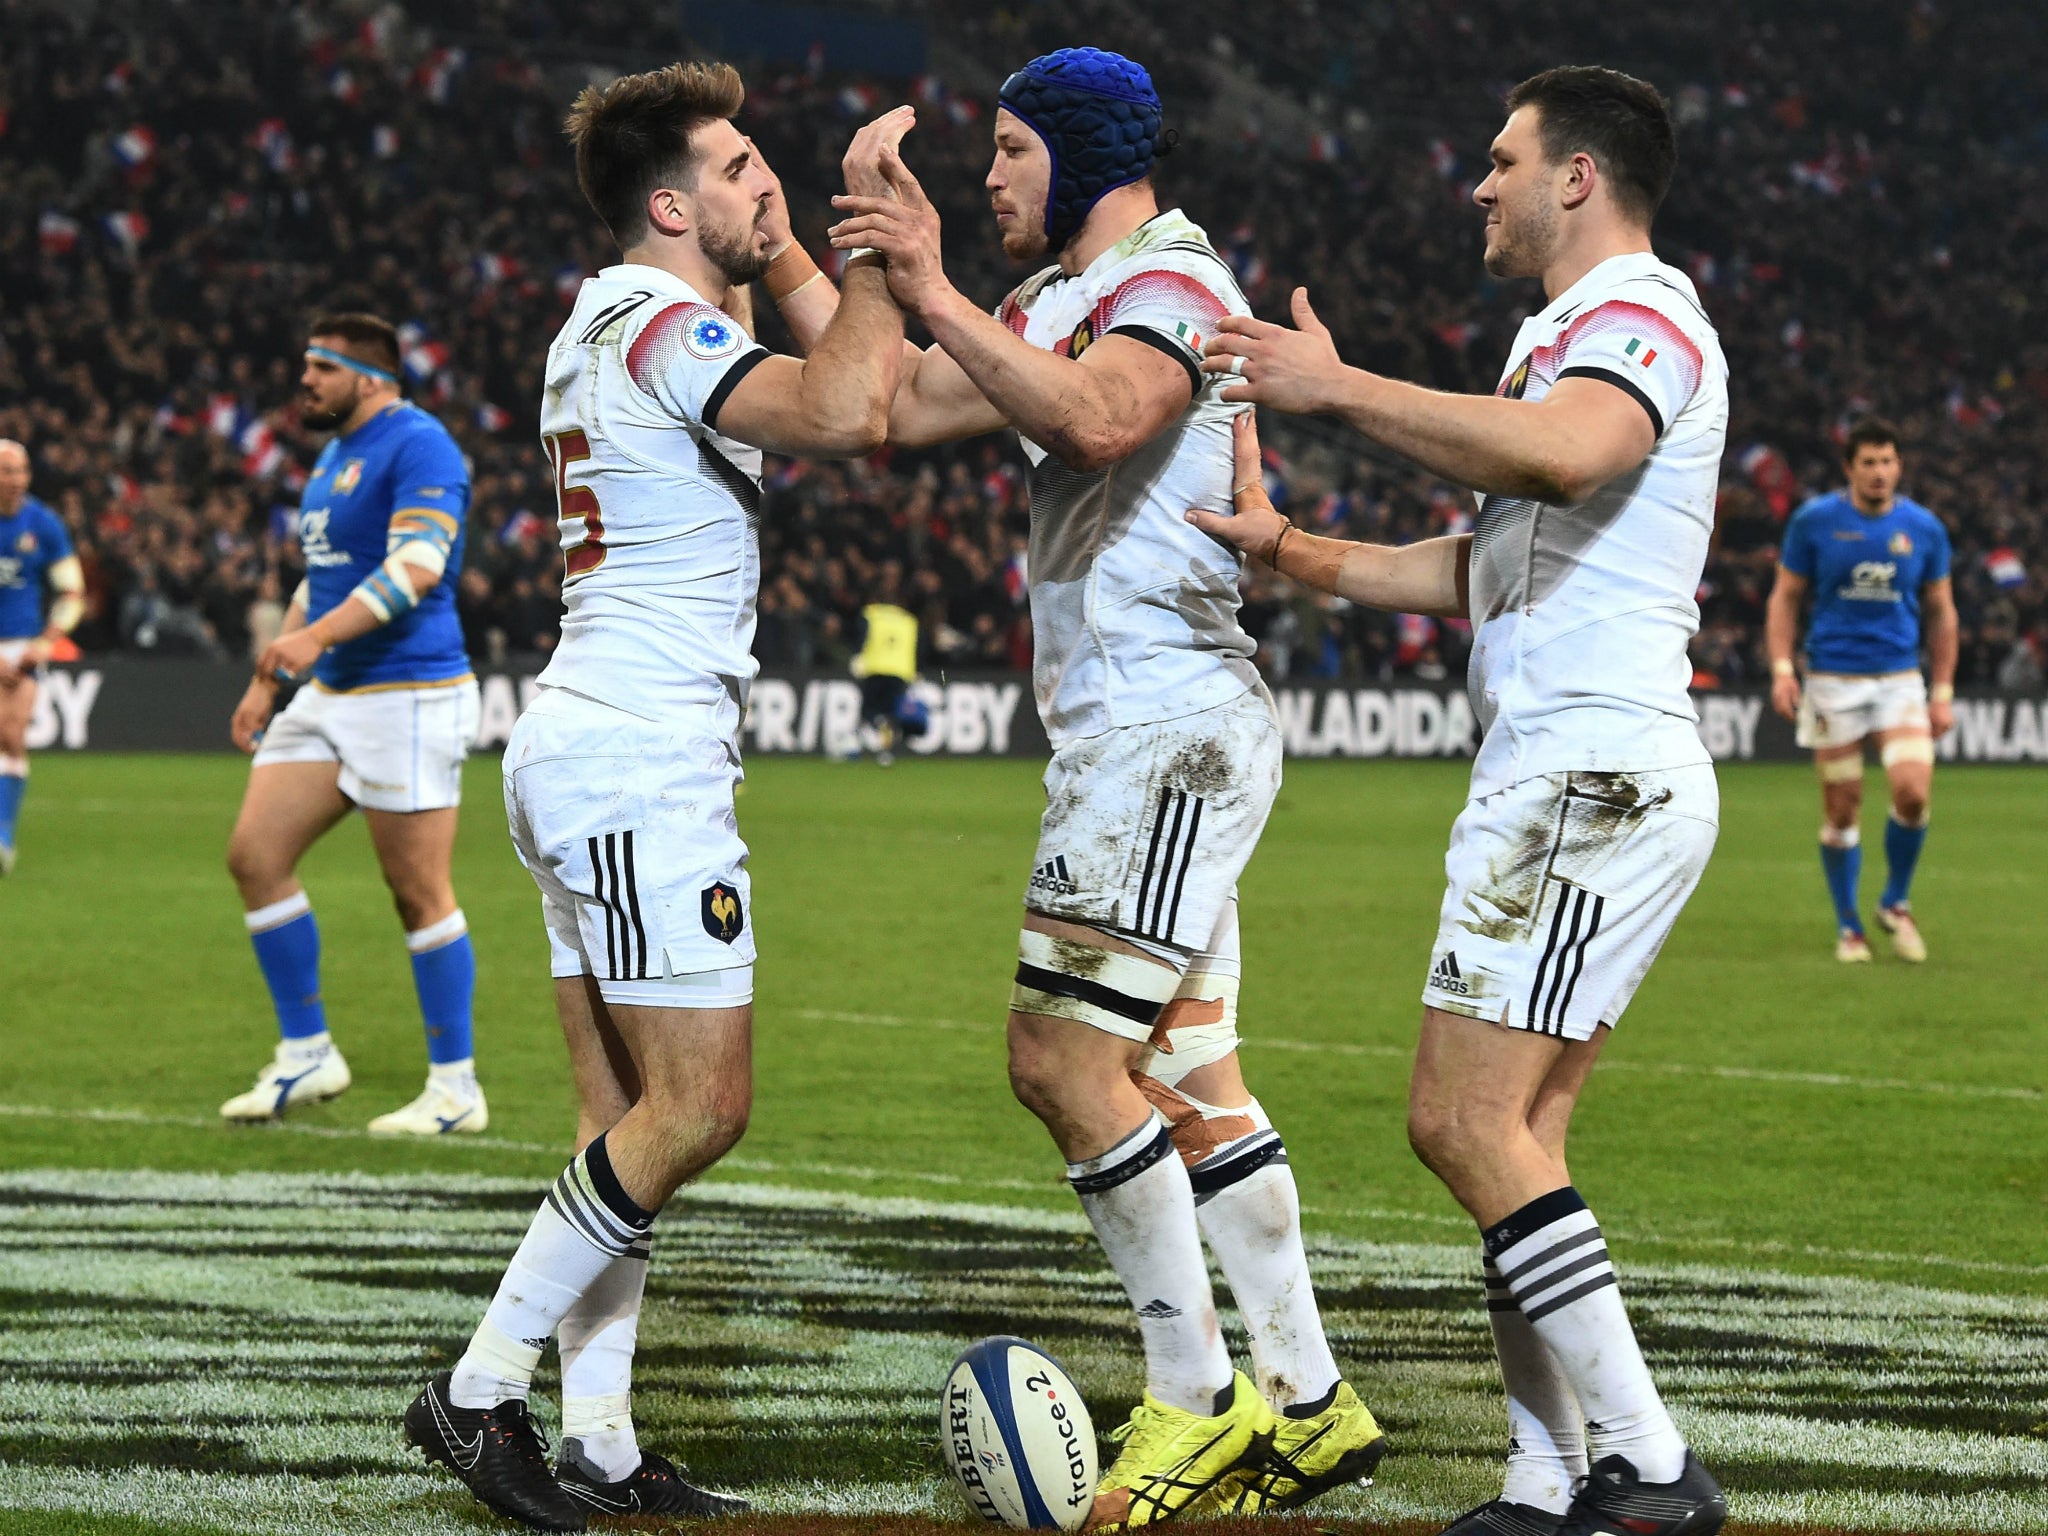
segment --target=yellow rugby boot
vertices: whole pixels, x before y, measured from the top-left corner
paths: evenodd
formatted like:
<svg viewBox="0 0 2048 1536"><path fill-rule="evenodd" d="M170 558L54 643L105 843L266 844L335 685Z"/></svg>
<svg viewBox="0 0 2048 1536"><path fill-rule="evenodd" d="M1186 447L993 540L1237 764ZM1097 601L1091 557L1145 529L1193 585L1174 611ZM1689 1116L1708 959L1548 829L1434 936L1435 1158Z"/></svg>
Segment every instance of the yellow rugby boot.
<svg viewBox="0 0 2048 1536"><path fill-rule="evenodd" d="M1235 1372L1230 1404L1220 1415L1203 1416L1168 1406L1147 1392L1127 1422L1105 1437L1121 1443L1121 1452L1099 1484L1096 1500L1085 1529L1135 1528L1167 1521L1199 1504L1205 1511L1212 1507L1206 1496L1232 1472L1259 1464L1271 1442L1276 1427L1273 1412L1243 1372Z"/></svg>
<svg viewBox="0 0 2048 1536"><path fill-rule="evenodd" d="M1369 1478L1387 1451L1387 1436L1347 1382L1338 1382L1331 1405L1307 1418L1276 1417L1274 1438L1262 1461L1227 1475L1204 1508L1216 1513L1251 1515L1298 1508L1337 1486Z"/></svg>

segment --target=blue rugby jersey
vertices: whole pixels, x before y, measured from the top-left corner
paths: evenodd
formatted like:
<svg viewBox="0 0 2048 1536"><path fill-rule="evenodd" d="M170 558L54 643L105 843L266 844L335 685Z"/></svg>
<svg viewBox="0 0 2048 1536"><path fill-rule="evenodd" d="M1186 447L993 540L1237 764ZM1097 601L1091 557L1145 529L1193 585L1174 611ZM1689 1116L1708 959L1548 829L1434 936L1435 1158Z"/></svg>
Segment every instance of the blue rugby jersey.
<svg viewBox="0 0 2048 1536"><path fill-rule="evenodd" d="M28 496L12 516L0 516L0 641L28 639L41 635L45 627L44 591L49 567L75 553L63 522L46 504Z"/></svg>
<svg viewBox="0 0 2048 1536"><path fill-rule="evenodd" d="M308 570L309 624L342 604L360 582L380 566L392 547L394 526L410 518L436 527L453 539L445 572L414 608L374 631L330 649L315 666L315 681L334 692L431 684L460 679L470 673L455 601L470 491L468 470L458 446L439 421L410 402L396 402L352 433L336 437L323 448L302 497L298 531Z"/></svg>
<svg viewBox="0 0 2048 1536"><path fill-rule="evenodd" d="M1814 671L1850 675L1872 675L1914 670L1920 665L1920 600L1923 586L1950 575L1951 548L1945 527L1926 507L1900 496L1887 513L1873 516L1860 512L1846 493L1838 492L1809 501L1788 521L1780 563L1812 584L1813 612L1807 638L1808 663Z"/></svg>

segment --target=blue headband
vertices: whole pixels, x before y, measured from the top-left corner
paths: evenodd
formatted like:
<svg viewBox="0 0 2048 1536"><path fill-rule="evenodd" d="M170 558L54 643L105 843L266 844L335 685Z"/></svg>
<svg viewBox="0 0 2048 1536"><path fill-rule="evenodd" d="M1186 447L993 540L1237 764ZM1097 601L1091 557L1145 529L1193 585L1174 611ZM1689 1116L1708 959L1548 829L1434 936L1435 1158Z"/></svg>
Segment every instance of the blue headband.
<svg viewBox="0 0 2048 1536"><path fill-rule="evenodd" d="M307 345L306 352L310 355L332 362L377 380L395 384L400 382L396 374L367 363L336 350L318 345Z"/></svg>
<svg viewBox="0 0 2048 1536"><path fill-rule="evenodd" d="M1053 164L1045 216L1047 238L1054 253L1064 248L1099 200L1110 191L1140 180L1149 172L1160 149L1162 105L1146 69L1118 54L1087 47L1060 50L1035 59L1007 79L998 94L999 105L1027 124L1045 142Z"/></svg>

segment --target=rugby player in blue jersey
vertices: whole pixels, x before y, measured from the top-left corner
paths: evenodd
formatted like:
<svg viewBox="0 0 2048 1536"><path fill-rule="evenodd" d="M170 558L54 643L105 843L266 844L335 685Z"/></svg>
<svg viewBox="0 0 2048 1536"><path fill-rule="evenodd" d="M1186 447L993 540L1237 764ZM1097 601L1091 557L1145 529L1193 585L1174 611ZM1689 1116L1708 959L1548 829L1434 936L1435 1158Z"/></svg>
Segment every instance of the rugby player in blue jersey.
<svg viewBox="0 0 2048 1536"><path fill-rule="evenodd" d="M0 877L12 873L16 859L16 824L28 774L27 735L35 704L40 670L55 643L75 627L84 613L82 572L63 523L47 505L29 496L31 465L26 447L12 440L0 440ZM43 598L46 585L54 595L45 617Z"/></svg>
<svg viewBox="0 0 2048 1536"><path fill-rule="evenodd" d="M1773 672L1772 705L1798 724L1798 743L1813 749L1824 800L1819 850L1838 925L1836 959L1853 964L1872 959L1859 911L1860 825L1865 738L1874 743L1889 782L1891 800L1884 841L1888 877L1874 915L1903 961L1922 962L1928 953L1909 906L1910 885L1926 836L1935 741L1952 727L1958 624L1950 576L1950 542L1941 521L1925 507L1896 493L1903 469L1893 428L1871 418L1852 427L1843 449L1848 488L1807 502L1788 523L1767 615L1767 644ZM1793 661L1801 606L1810 589L1813 599L1804 690ZM1919 671L1923 641L1927 650L1928 678Z"/></svg>
<svg viewBox="0 0 2048 1536"><path fill-rule="evenodd" d="M450 877L463 763L478 720L478 688L466 655L454 602L470 489L466 460L442 424L400 396L398 336L388 323L364 313L316 318L304 353L302 422L335 434L319 455L303 495L298 529L308 574L289 605L283 633L264 652L230 725L234 742L255 760L227 854L258 961L273 1000L282 1040L252 1088L221 1106L234 1122L273 1119L295 1104L332 1097L349 1087L350 1072L328 1034L319 982L320 936L295 866L312 844L353 810L361 810L404 929L431 1062L425 1090L410 1104L370 1122L373 1132L425 1135L482 1131L488 1114L474 1071L470 1034L475 958ZM280 714L278 691L309 673L307 681Z"/></svg>

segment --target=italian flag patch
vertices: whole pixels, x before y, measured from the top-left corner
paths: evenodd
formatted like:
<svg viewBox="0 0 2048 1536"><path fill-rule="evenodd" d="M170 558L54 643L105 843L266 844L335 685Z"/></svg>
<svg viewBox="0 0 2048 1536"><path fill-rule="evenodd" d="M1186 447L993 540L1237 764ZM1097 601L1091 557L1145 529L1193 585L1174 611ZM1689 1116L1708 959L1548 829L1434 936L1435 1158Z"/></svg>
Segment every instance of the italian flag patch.
<svg viewBox="0 0 2048 1536"><path fill-rule="evenodd" d="M1175 324L1174 335L1191 351L1200 354L1204 339L1200 333L1191 326L1183 322Z"/></svg>
<svg viewBox="0 0 2048 1536"><path fill-rule="evenodd" d="M1648 344L1641 338L1631 338L1625 348L1625 354L1639 366L1648 367L1657 355L1656 349Z"/></svg>

